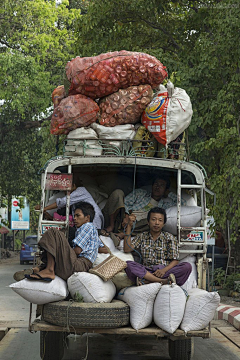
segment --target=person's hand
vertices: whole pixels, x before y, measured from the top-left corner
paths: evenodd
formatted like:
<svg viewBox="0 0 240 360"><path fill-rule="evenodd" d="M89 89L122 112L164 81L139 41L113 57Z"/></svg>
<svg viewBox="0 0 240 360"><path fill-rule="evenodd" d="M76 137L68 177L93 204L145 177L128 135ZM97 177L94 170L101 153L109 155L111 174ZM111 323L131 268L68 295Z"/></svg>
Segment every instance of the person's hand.
<svg viewBox="0 0 240 360"><path fill-rule="evenodd" d="M152 274L159 278L163 278L164 274L165 276L166 270L164 268L162 269L158 269Z"/></svg>
<svg viewBox="0 0 240 360"><path fill-rule="evenodd" d="M109 254L109 252L106 246L102 247L99 247L98 252L100 253Z"/></svg>
<svg viewBox="0 0 240 360"><path fill-rule="evenodd" d="M136 216L132 213L133 214L129 215L129 220L128 224L132 227L134 222L136 221Z"/></svg>
<svg viewBox="0 0 240 360"><path fill-rule="evenodd" d="M35 206L34 209L36 210L40 210L41 206L39 204Z"/></svg>
<svg viewBox="0 0 240 360"><path fill-rule="evenodd" d="M122 224L123 228L127 226L129 219L129 215L127 214L125 214L125 216L122 222Z"/></svg>

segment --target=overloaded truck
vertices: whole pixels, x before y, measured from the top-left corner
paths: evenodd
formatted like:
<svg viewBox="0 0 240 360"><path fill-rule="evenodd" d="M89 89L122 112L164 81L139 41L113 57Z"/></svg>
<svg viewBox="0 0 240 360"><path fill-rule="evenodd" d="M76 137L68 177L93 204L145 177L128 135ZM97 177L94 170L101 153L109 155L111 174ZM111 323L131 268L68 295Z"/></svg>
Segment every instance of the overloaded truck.
<svg viewBox="0 0 240 360"><path fill-rule="evenodd" d="M169 83L166 88L161 85L167 74L162 64L154 57L144 54L123 51L99 55L92 58L76 58L66 65L67 84L56 89L53 94L54 109L50 131L54 135L66 135L63 153L49 160L42 171L42 192L38 231L39 240L45 231L52 227L63 230L69 238L71 217L70 194L72 176L77 177L92 196L99 207L103 209L113 191L120 188L125 196L139 188L150 191L152 180L156 175L165 174L170 178L171 185L170 190L176 198L176 205L167 209L167 222L164 229L177 236L180 253L180 261L191 261L192 272L182 289L175 284L162 286L156 298L166 290L171 292L180 290L180 297L184 296L183 317L187 311L192 323L185 328L181 319L176 329L172 330L158 324L153 315L153 310L157 300L152 299L149 317L145 325L136 326L133 320L133 304L124 300L124 295L139 288L145 289L152 284L138 287L133 284L128 284L124 270L119 274L118 281L114 278L107 283L114 290L115 296L109 301L96 299L98 294L90 299L81 290L61 301L50 302L38 306L36 319L29 326L30 331L40 331L40 352L42 359L62 359L64 350L65 338L70 334L96 333L108 336L154 336L158 339L167 338L169 345L169 354L172 360L188 360L193 356L193 337L209 338L210 334L209 323L213 316L214 308L209 309L211 301L202 302L201 297L208 296L208 292L203 291L206 287L207 257L207 221L206 192L210 193L205 184L206 174L204 168L198 164L187 160L184 142L184 130L189 126L192 114L191 102L185 92ZM49 220L44 212L44 208L55 199L59 191L66 196L65 216ZM178 298L179 303L171 308L167 322L172 322L171 314L180 315L180 302ZM118 256L124 258L124 252L120 242L117 246ZM142 309L146 306L146 298L142 297ZM75 294L83 300L82 302L76 301ZM166 301L162 306L172 306Z"/></svg>
<svg viewBox="0 0 240 360"><path fill-rule="evenodd" d="M70 204L70 192L66 190L67 199L66 214L66 221L45 220L43 214L43 209L54 193L54 189L61 190L65 188L70 174L78 174L84 185L91 193L101 207L106 199L114 189L119 188L123 190L126 195L137 187L146 187L151 186L151 178L160 172L167 172L171 179L171 189L176 193L178 200L176 210L176 227L180 250L180 256L183 258L191 254L195 255L197 272L197 286L202 289L206 289L206 273L207 269L206 248L206 191L204 170L195 163L180 160L139 156L140 152L132 146L132 140L117 140L118 144L115 154L112 141L117 139L105 140L105 147L103 153L97 156L84 155L85 150L89 150L85 140L79 140L78 149L82 147L83 155L65 155L49 160L42 174L42 196L38 230L39 238L50 227L64 228L67 235ZM30 331L41 331L41 358L46 359L62 359L64 348L64 337L68 336L71 332L79 334L92 332L107 335L130 336L134 335L155 336L159 339L167 336L169 343L169 352L171 359L190 359L193 351L193 337L209 338L210 334L209 326L201 330L185 332L178 328L173 334L169 334L153 324L143 329L136 331L129 324L129 306L118 299L110 303L75 303L70 305L68 301L55 302L44 305L38 307L38 316L30 325ZM196 226L190 226L192 214L190 213L182 218L180 215L184 208L181 204L180 198L186 199L185 209L189 209L192 213L194 206L200 212ZM96 148L90 150L95 151L102 146L102 140L96 140ZM190 221L186 220L187 215Z"/></svg>

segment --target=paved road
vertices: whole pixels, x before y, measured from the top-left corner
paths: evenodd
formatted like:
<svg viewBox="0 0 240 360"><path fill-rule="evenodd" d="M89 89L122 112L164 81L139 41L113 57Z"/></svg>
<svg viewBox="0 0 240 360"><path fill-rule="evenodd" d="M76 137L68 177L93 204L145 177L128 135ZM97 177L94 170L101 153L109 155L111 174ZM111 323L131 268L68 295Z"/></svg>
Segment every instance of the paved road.
<svg viewBox="0 0 240 360"><path fill-rule="evenodd" d="M28 332L29 304L7 286L14 281L12 277L14 272L27 267L18 265L18 260L12 260L0 265L0 303L1 307L0 318L0 328L6 326L6 322L9 329L7 334L0 342L0 360L40 360L40 354L39 347L40 339L39 332L32 334ZM88 338L88 360L131 360L135 359L146 360L169 360L167 341L163 340L158 341L156 338L146 339L146 337L139 336L121 339L115 339L111 337L105 337L101 335L90 334ZM240 339L238 331L224 321L213 321L212 339L207 339L195 338L195 352L192 360L240 360L240 349L223 334L226 332L235 336L236 342ZM67 340L68 347L65 351L63 360L79 360L84 358L86 354L87 335L79 336L70 335Z"/></svg>

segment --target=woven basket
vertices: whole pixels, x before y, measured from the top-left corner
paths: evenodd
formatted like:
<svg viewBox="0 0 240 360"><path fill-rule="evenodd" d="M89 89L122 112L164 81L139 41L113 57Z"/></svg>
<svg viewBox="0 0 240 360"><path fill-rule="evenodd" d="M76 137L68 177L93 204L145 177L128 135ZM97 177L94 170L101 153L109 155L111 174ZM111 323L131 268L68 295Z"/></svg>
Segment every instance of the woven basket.
<svg viewBox="0 0 240 360"><path fill-rule="evenodd" d="M114 255L111 254L110 256L101 263L95 267L90 269L89 272L93 274L97 275L103 279L105 281L107 281L114 277L115 275L127 267L127 263Z"/></svg>
<svg viewBox="0 0 240 360"><path fill-rule="evenodd" d="M104 242L101 240L107 249L110 255L110 256L101 263L95 267L90 269L89 272L93 274L97 275L105 281L107 281L111 279L118 273L127 267L127 263L116 256L112 254L108 246L106 246Z"/></svg>

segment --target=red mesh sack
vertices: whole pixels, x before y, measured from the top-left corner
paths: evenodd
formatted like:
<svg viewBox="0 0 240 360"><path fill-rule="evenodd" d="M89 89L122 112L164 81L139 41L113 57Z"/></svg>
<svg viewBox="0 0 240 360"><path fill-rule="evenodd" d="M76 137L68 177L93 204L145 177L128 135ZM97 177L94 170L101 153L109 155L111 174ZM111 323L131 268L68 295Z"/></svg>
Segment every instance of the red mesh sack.
<svg viewBox="0 0 240 360"><path fill-rule="evenodd" d="M64 97L66 96L64 85L61 85L54 89L54 91L52 93L52 99L54 106L54 108L56 108Z"/></svg>
<svg viewBox="0 0 240 360"><path fill-rule="evenodd" d="M54 110L51 121L51 126L50 133L56 135L67 134L71 131L81 127L85 127L96 121L99 112L99 108L96 102L91 99L79 94L73 95L63 99L60 103Z"/></svg>
<svg viewBox="0 0 240 360"><path fill-rule="evenodd" d="M69 94L81 93L94 99L103 97L118 91L120 89L124 89L130 86L135 86L143 84L150 84L152 88L156 88L168 76L162 63L154 57L144 53L132 52L123 50L121 51L111 52L93 57L87 57L85 58L77 57L66 64L66 75L69 82Z"/></svg>
<svg viewBox="0 0 240 360"><path fill-rule="evenodd" d="M99 104L100 112L100 124L106 126L112 126L126 124L134 124L140 121L141 115L144 110L151 101L153 96L153 92L150 85L140 85L138 86L133 86L125 89L121 89L117 92L110 95L102 99Z"/></svg>

